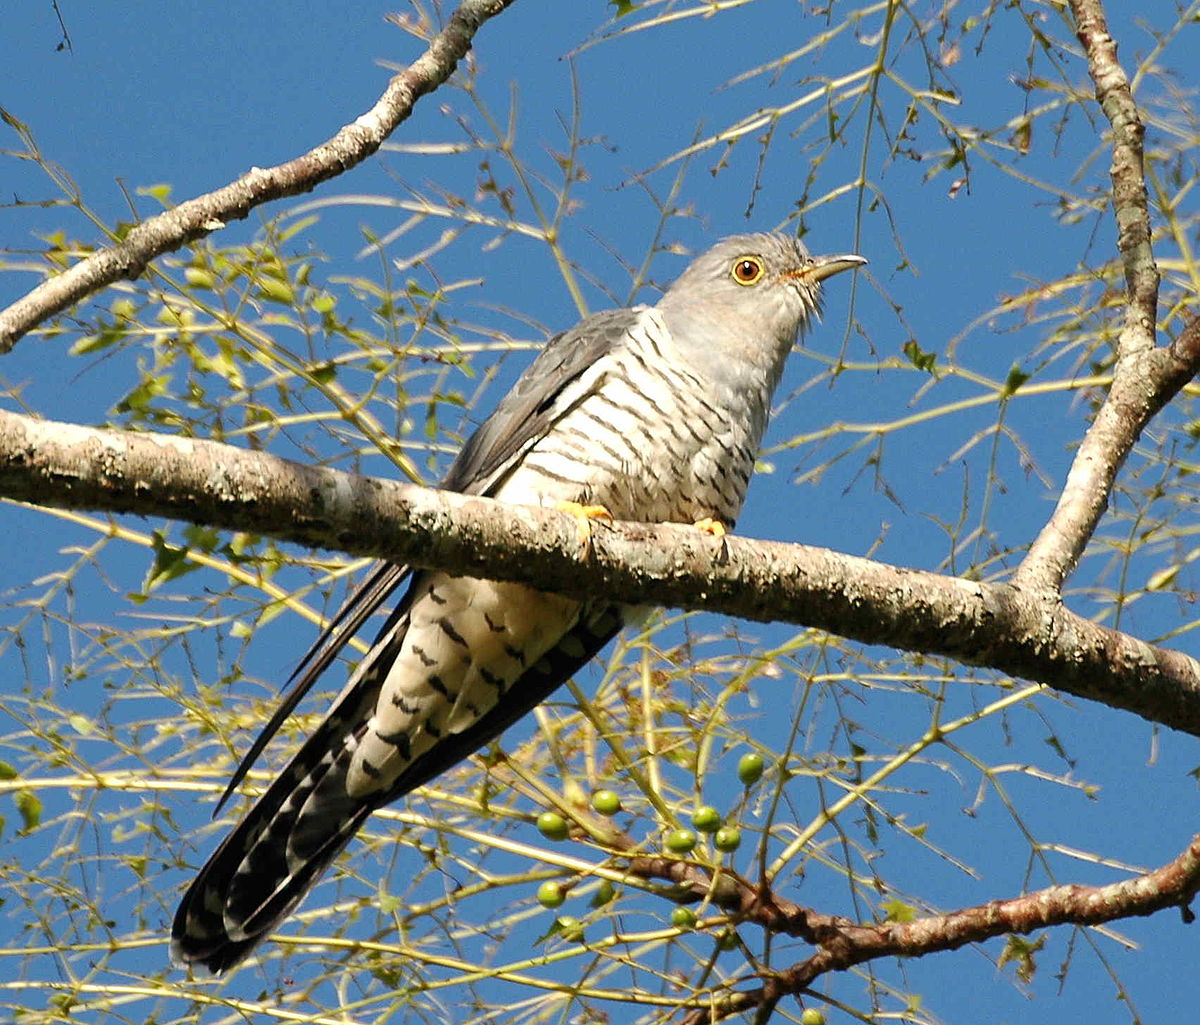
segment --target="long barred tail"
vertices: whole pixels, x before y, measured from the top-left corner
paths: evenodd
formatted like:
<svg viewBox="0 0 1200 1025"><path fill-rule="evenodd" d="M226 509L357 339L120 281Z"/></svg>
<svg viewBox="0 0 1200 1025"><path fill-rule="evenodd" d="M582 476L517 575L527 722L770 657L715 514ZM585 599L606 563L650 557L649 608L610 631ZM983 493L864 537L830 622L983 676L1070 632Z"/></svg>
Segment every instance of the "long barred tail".
<svg viewBox="0 0 1200 1025"><path fill-rule="evenodd" d="M174 919L171 952L176 964L220 974L238 963L296 906L374 810L421 785L465 759L547 697L606 644L622 625L624 610L615 606L589 607L584 615L522 675L492 708L457 733L450 732L410 764L388 787L358 798L347 794L347 774L380 690L395 657L395 638L407 627L404 618L397 617L355 673L323 723L207 862L185 895Z"/></svg>
<svg viewBox="0 0 1200 1025"><path fill-rule="evenodd" d="M244 958L297 905L378 804L378 794L364 800L346 795L345 776L357 741L355 735L345 733L345 721L327 721L308 742L203 867L182 900L173 923L171 952L174 963L221 973Z"/></svg>

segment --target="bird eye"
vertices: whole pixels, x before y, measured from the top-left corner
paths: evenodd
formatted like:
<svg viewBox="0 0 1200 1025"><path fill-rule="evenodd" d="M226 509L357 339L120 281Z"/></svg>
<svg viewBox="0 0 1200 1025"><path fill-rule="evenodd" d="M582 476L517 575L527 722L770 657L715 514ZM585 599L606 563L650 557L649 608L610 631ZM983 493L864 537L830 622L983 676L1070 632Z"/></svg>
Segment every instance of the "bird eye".
<svg viewBox="0 0 1200 1025"><path fill-rule="evenodd" d="M733 264L731 270L732 277L738 283L747 287L756 283L763 277L764 267L761 258L754 256L741 256Z"/></svg>

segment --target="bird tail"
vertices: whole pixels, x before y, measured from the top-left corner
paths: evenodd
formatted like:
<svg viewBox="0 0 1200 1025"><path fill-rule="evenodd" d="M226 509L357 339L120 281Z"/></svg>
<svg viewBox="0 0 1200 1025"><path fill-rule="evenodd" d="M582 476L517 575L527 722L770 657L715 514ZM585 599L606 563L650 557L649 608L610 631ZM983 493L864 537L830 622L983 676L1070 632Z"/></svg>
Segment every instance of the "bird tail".
<svg viewBox="0 0 1200 1025"><path fill-rule="evenodd" d="M357 799L347 794L345 779L362 726L355 730L340 715L327 719L205 864L182 900L173 923L171 953L174 963L218 974L238 963L298 904L379 803L377 794Z"/></svg>

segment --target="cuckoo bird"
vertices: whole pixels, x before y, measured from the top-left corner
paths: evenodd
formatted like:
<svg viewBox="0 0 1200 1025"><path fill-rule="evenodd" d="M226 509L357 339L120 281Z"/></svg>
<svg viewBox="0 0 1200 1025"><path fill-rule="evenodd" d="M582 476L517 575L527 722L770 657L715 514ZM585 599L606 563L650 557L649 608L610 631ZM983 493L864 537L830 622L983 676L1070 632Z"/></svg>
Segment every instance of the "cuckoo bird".
<svg viewBox="0 0 1200 1025"><path fill-rule="evenodd" d="M550 695L615 636L629 610L602 597L579 602L519 584L459 577L384 562L368 575L299 664L293 686L235 774L227 798L267 742L346 641L406 580L408 585L321 724L203 867L181 902L173 926L172 955L176 963L218 974L239 963L300 901L373 810L399 798L461 761ZM692 262L655 305L599 312L552 339L462 449L441 487L514 503L602 510L622 521L700 523L712 531L732 526L742 505L782 367L799 334L819 313L822 280L867 262L856 255L813 257L797 239L780 234L744 234L723 239Z"/></svg>

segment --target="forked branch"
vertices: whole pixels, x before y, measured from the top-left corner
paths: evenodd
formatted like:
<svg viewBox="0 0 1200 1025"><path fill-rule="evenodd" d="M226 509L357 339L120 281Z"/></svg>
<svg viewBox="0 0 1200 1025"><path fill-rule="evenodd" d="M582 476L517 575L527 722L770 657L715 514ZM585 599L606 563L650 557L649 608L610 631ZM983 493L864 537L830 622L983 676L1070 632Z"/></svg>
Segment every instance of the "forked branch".
<svg viewBox="0 0 1200 1025"><path fill-rule="evenodd" d="M1126 282L1125 322L1118 338L1116 363L1110 393L1078 449L1052 517L1041 531L1015 575L1014 584L1057 595L1078 562L1105 511L1116 476L1147 423L1196 371L1194 325L1188 329L1188 339L1178 352L1167 352L1155 347L1159 280L1151 245L1151 227L1145 178L1143 140L1145 129L1126 74L1119 61L1100 0L1071 0L1071 7L1097 98L1112 128L1111 176L1113 207Z"/></svg>
<svg viewBox="0 0 1200 1025"><path fill-rule="evenodd" d="M1186 923L1195 918L1189 906L1200 887L1200 835L1195 836L1180 856L1151 872L1104 886L1058 885L1021 896L903 922L857 925L841 919L818 919L809 912L795 909L816 939L818 950L806 959L765 979L761 987L732 994L722 1003L687 1016L686 1025L708 1025L731 1015L776 1005L782 998L803 994L823 975L884 957L915 957L955 949L1002 935L1023 934L1058 925L1095 926L1118 919L1149 915L1170 907L1179 907ZM774 922L774 931L795 932Z"/></svg>

